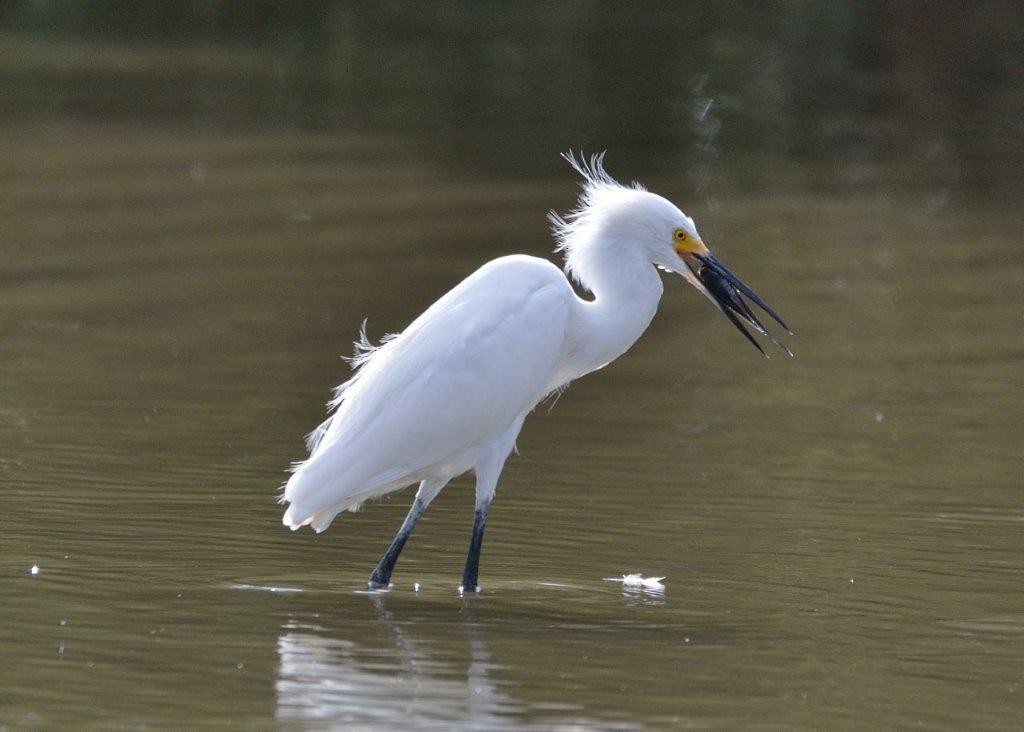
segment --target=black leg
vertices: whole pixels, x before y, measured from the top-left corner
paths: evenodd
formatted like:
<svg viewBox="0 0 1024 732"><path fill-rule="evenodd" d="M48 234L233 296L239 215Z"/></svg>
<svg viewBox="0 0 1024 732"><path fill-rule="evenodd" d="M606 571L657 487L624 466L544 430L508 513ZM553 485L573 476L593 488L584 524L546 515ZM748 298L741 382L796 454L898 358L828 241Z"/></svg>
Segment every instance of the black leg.
<svg viewBox="0 0 1024 732"><path fill-rule="evenodd" d="M429 502L424 502L418 493L401 527L390 545L376 566L368 581L369 589L386 589L389 585L392 572L399 556L414 527L425 511Z"/></svg>
<svg viewBox="0 0 1024 732"><path fill-rule="evenodd" d="M471 540L463 577L462 588L464 592L479 592L478 581L478 568L485 525L487 518L488 506L484 505L476 509Z"/></svg>

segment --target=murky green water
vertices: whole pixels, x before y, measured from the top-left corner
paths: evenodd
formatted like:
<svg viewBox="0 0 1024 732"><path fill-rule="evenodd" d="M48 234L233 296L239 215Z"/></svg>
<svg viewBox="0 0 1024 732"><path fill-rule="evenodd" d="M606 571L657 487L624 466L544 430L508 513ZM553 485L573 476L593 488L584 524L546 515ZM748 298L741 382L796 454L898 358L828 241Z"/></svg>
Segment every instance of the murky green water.
<svg viewBox="0 0 1024 732"><path fill-rule="evenodd" d="M963 726L1013 724L1022 712L1024 623L1021 472L1022 403L1019 211L957 208L935 212L903 201L774 192L771 199L728 197L716 212L695 211L714 245L795 324L797 359L762 360L694 291L672 280L655 325L627 358L584 380L529 420L495 502L483 560L484 596L462 599L455 594L471 522L470 481L455 483L432 508L399 565L390 597L362 594L365 577L402 518L407 494L343 519L321 537L282 528L274 492L344 366L338 359L365 314L375 335L399 327L471 269L500 252L547 249L543 212L573 197L570 176L527 182L459 180L413 164L384 164L373 141L325 136L126 140L116 131L83 128L22 137L11 147L4 222L2 377L4 629L0 646L4 720L12 724L320 721L439 722L453 719L478 726L889 723ZM629 591L602 579L631 570L668 576L664 595Z"/></svg>
<svg viewBox="0 0 1024 732"><path fill-rule="evenodd" d="M580 382L529 419L492 508L481 568L483 596L456 595L472 520L471 480L460 478L435 502L405 550L389 595L363 593L365 578L405 515L409 493L342 518L324 535L286 531L275 498L289 461L303 457L301 436L316 424L364 316L374 337L401 328L440 294L486 260L510 252L548 253L545 211L570 206L576 189L569 172L493 173L484 159L466 165L434 161L403 137L333 132L223 132L139 122L94 124L77 118L8 122L3 131L0 209L0 725L171 726L189 724L513 728L664 728L691 725L1014 727L1024 718L1024 477L1023 215L1002 189L945 187L895 166L864 167L849 186L810 185L832 177L829 164L754 171L721 159L713 195L695 195L688 173L652 175L609 152L611 172L643 179L694 215L713 248L780 311L795 330L795 359L764 360L692 289L672 279L653 327L624 359ZM629 590L604 578L634 571L667 576L665 593Z"/></svg>

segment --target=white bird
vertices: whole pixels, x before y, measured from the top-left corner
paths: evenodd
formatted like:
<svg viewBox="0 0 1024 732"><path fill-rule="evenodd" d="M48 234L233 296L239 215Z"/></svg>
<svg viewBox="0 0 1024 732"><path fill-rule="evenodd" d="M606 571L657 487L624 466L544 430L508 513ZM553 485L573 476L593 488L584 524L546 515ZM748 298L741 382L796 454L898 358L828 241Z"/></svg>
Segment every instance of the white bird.
<svg viewBox="0 0 1024 732"><path fill-rule="evenodd" d="M709 253L692 220L666 199L637 185L621 186L603 170L603 153L583 162L570 154L563 156L583 178L579 205L564 217L549 214L567 275L592 297L580 297L561 270L546 260L520 254L491 260L442 297L401 332L371 347L363 330L354 360L355 375L337 388L329 405L334 412L307 437L308 459L295 465L280 502L288 504L282 522L294 530L306 525L321 533L341 511L355 511L366 501L418 482L418 490L406 520L369 578L370 588L386 588L403 545L429 504L452 478L473 469L476 480L475 519L461 587L477 592L479 557L488 510L503 468L527 415L548 395L621 356L652 322L664 288L657 268L679 274L710 299L760 349L741 321L772 338L741 297L741 292L786 328L777 314Z"/></svg>

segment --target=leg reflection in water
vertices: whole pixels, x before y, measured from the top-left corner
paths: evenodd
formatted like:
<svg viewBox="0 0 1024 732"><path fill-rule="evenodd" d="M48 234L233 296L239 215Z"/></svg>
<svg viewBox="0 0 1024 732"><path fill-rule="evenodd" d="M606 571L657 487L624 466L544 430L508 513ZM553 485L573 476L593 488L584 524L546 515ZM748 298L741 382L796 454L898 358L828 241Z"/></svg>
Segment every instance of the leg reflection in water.
<svg viewBox="0 0 1024 732"><path fill-rule="evenodd" d="M391 607L391 598L383 593L353 598L363 604L361 613L355 604L332 617L341 619L330 628L294 614L284 626L278 640L279 670L276 685L278 719L282 721L317 721L356 724L378 724L392 729L448 725L485 729L518 727L517 716L524 708L497 686L491 676L498 667L491 662L475 612L475 598L467 598L459 608L451 605L422 607L422 602L403 608L404 615Z"/></svg>

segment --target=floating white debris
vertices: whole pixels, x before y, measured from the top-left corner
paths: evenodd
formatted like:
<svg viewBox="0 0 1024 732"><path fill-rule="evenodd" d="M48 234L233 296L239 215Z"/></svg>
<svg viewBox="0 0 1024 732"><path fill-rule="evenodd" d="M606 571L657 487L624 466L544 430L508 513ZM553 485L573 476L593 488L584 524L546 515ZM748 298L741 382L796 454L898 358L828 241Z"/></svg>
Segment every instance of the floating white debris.
<svg viewBox="0 0 1024 732"><path fill-rule="evenodd" d="M666 576L644 578L642 573L625 574L620 577L605 577L603 581L621 582L624 587L640 587L652 590L664 590L665 586L662 581L666 579Z"/></svg>
<svg viewBox="0 0 1024 732"><path fill-rule="evenodd" d="M420 590L420 583L416 582L413 586L414 592L419 592Z"/></svg>
<svg viewBox="0 0 1024 732"><path fill-rule="evenodd" d="M33 564L30 568L29 570L29 574L35 576L33 575L37 575L40 573L40 569L38 565Z"/></svg>

